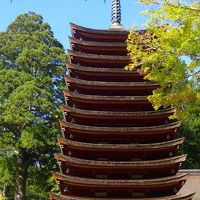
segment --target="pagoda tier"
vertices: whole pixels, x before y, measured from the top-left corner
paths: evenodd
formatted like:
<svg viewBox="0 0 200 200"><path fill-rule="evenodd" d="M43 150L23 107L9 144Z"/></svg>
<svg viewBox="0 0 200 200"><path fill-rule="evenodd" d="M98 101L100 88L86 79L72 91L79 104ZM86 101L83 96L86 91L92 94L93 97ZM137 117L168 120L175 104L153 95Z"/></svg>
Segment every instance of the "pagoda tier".
<svg viewBox="0 0 200 200"><path fill-rule="evenodd" d="M133 160L134 158L138 160L149 160L168 157L176 154L177 149L179 149L182 144L185 138L181 138L173 140L158 143L136 144L117 144L87 143L74 141L62 138L59 138L58 141L60 145L62 154L68 156L69 152L78 158L91 159L92 157L95 161L98 158L104 158L108 157L109 160Z"/></svg>
<svg viewBox="0 0 200 200"><path fill-rule="evenodd" d="M94 200L94 198L81 197L73 196L67 195L69 196L62 195L50 194L51 199L54 200ZM190 194L182 195L177 195L162 197L159 198L159 200L190 200L194 197L194 193ZM95 200L133 200L133 198L95 198ZM141 198L138 200L157 200L157 198Z"/></svg>
<svg viewBox="0 0 200 200"><path fill-rule="evenodd" d="M186 182L187 174L183 174L178 173L180 167L186 158L186 155L180 155L178 150L183 143L184 138L177 138L176 133L181 123L169 120L169 116L173 114L174 110L170 108L162 108L156 111L148 100L148 95L152 94L153 90L160 87L157 83L144 80L144 74L140 72L140 67L131 72L124 69L130 62L130 58L127 54L126 43L128 32L122 29L116 30L94 30L71 24L72 37L69 38L71 47L68 51L69 59L69 63L67 64L68 74L65 78L66 85L68 89L64 91L65 105L61 106L64 119L60 122L63 138L59 138L58 142L60 146L61 152L55 155L60 168L60 173L54 174L60 189L61 195L50 194L52 200L115 200L128 200L132 199L143 200L192 200L194 194L178 195L176 194ZM142 35L144 31L138 31Z"/></svg>
<svg viewBox="0 0 200 200"><path fill-rule="evenodd" d="M134 80L135 81L144 81L142 75L138 76L138 74L137 70L131 71L126 70L122 68L106 68L82 66L75 65L71 63L68 63L67 65L68 71L71 77L78 77L83 80L88 80L110 81L117 81L115 82L122 81L126 82L128 81L130 82Z"/></svg>
<svg viewBox="0 0 200 200"><path fill-rule="evenodd" d="M128 180L114 179L86 178L82 178L74 176L64 175L55 172L54 176L59 183L61 189L61 193L64 195L66 190L69 195L73 195L78 193L82 195L80 196L86 197L94 195L96 192L106 194L107 196L119 198L117 197L129 197L134 195L138 197L151 196L155 196L160 195L173 194L180 190L180 189L184 184L188 175L188 174L175 175L162 178L146 179L126 179ZM157 187L159 189L159 193L158 191Z"/></svg>
<svg viewBox="0 0 200 200"><path fill-rule="evenodd" d="M180 125L180 122L177 122L164 125L157 126L139 127L134 126L134 127L127 126L125 127L109 127L93 126L89 126L77 124L69 122L61 121L60 123L62 128L63 134L65 138L70 138L74 139L78 141L90 142L91 141L96 143L97 141L112 143L130 143L134 142L138 143L139 142L144 143L147 141L149 142L164 141L168 140L173 139L176 134L177 129Z"/></svg>
<svg viewBox="0 0 200 200"><path fill-rule="evenodd" d="M134 111L145 110L153 110L152 104L147 100L147 96L110 96L94 95L90 95L80 94L76 92L74 92L64 91L64 94L67 104L68 105L72 107L83 109L94 110L98 109L101 110L113 110L118 111L116 110L123 111L130 110Z"/></svg>
<svg viewBox="0 0 200 200"><path fill-rule="evenodd" d="M82 66L86 66L85 65L90 67L94 66L107 67L116 68L120 68L124 67L130 63L130 58L129 56L111 55L105 55L91 54L79 52L68 50L68 54L71 60L72 64L77 64Z"/></svg>
<svg viewBox="0 0 200 200"><path fill-rule="evenodd" d="M89 125L91 120L95 121L95 123L100 125L103 126L108 124L111 126L118 126L121 124L127 124L127 126L132 126L134 123L136 126L141 124L152 125L162 125L163 123L167 123L167 122L166 118L173 114L173 109L165 109L157 111L150 111L126 112L120 111L122 112L116 111L96 111L88 110L73 108L72 107L63 105L61 108L63 111L64 117L66 121L70 121L70 119L73 119L80 124Z"/></svg>
<svg viewBox="0 0 200 200"><path fill-rule="evenodd" d="M122 42L123 43L110 42L104 43L100 42L96 42L86 41L81 40L70 37L69 37L71 48L74 51L89 53L92 51L92 52L96 54L100 54L102 53L108 55L120 55L124 54L126 57L127 53L127 47L126 43Z"/></svg>
<svg viewBox="0 0 200 200"><path fill-rule="evenodd" d="M75 158L75 156L83 156L70 151L66 152L71 156L66 156L59 154L56 155L56 158L59 162L60 168L63 174L68 175L82 177L90 177L94 178L98 177L116 179L143 179L159 177L164 177L167 175L169 176L176 173L180 165L186 160L186 155L172 157L172 158L161 159L141 161L120 161L124 159L122 155L121 160L118 156L119 161L106 161L105 159L111 160L116 158L111 157L111 159L109 159L110 156L104 157L100 155L98 158L94 157L92 158L97 160L92 160ZM125 174L124 173L125 170L128 170L129 173ZM85 157L89 158L89 153ZM134 159L137 160L137 158Z"/></svg>
<svg viewBox="0 0 200 200"><path fill-rule="evenodd" d="M87 41L104 42L119 42L121 43L126 41L127 40L128 32L123 30L118 31L106 30L98 30L87 28L81 26L75 25L77 24L70 23L72 36L77 39Z"/></svg>
<svg viewBox="0 0 200 200"><path fill-rule="evenodd" d="M159 88L159 85L156 83L144 81L142 82L117 82L117 85L116 82L91 81L83 80L76 78L72 78L68 76L65 79L65 80L68 86L71 91L75 91L75 90L79 93L92 94L97 95L101 95L101 94L113 96L114 95L118 96L121 95L130 95L128 96L137 95L151 95L153 90Z"/></svg>

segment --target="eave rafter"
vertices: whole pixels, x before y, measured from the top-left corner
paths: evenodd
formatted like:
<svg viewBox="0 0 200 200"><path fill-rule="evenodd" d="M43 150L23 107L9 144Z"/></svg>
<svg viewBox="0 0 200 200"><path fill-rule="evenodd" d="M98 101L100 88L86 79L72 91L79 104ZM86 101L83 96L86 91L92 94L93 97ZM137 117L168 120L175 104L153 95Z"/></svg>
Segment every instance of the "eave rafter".
<svg viewBox="0 0 200 200"><path fill-rule="evenodd" d="M95 67L81 66L70 63L67 63L67 68L69 69L73 69L78 71L87 72L101 73L100 72L105 73L105 75L108 74L122 74L124 76L126 74L133 75L131 76L135 75L139 75L139 73L135 70L132 71L126 70L123 68L111 68Z"/></svg>
<svg viewBox="0 0 200 200"><path fill-rule="evenodd" d="M83 53L70 50L68 50L68 54L70 58L76 57L90 60L103 60L104 62L108 61L112 62L121 61L121 62L125 61L129 63L130 61L130 56L123 56L109 55L105 55L91 54Z"/></svg>
<svg viewBox="0 0 200 200"><path fill-rule="evenodd" d="M62 105L61 108L64 114L69 114L75 117L89 118L98 119L119 119L123 118L124 119L131 119L129 118L137 119L144 119L167 118L174 113L174 109L170 108L154 111L146 111L130 112L126 112L120 111L122 112L116 111L95 111L80 109L69 107L71 106Z"/></svg>
<svg viewBox="0 0 200 200"><path fill-rule="evenodd" d="M157 160L139 161L103 161L91 160L81 159L63 155L61 154L56 154L56 156L55 156L58 161L61 161L67 164L67 166L79 167L80 169L83 168L88 169L86 168L101 169L121 169L128 170L126 169L137 170L142 169L146 170L151 169L157 169L157 170L165 168L175 165L179 166L179 164L184 162L187 156L188 155L184 155L178 156L162 159Z"/></svg>
<svg viewBox="0 0 200 200"><path fill-rule="evenodd" d="M96 81L88 81L75 78L71 78L70 76L66 76L65 79L66 83L69 84L74 85L77 87L84 87L89 88L95 90L99 89L110 90L110 89L115 90L122 90L123 88L124 92L126 90L142 90L147 89L151 90L159 88L159 84L152 82L145 81L141 82L118 82L116 85L116 82L112 82Z"/></svg>
<svg viewBox="0 0 200 200"><path fill-rule="evenodd" d="M71 130L78 133L97 134L103 135L106 134L111 134L115 135L124 134L138 135L159 134L169 134L171 130L171 132L176 132L178 127L180 126L181 122L170 123L166 125L155 126L141 127L100 127L90 126L75 124L63 121L61 121L60 124L62 128L66 128L69 130Z"/></svg>
<svg viewBox="0 0 200 200"><path fill-rule="evenodd" d="M157 151L174 147L178 148L179 146L183 144L184 140L184 138L181 138L169 141L158 143L138 144L105 144L97 143L99 144L93 143L89 143L79 142L67 139L61 138L59 138L58 141L59 144L63 146L64 144L67 148L78 149L84 151L90 151L115 152L124 152L128 151L132 152L139 151L145 152L146 151Z"/></svg>
<svg viewBox="0 0 200 200"><path fill-rule="evenodd" d="M193 194L177 195L163 197L149 198L140 198L140 200L191 200L194 196L195 193L191 193ZM50 196L51 199L54 200L94 200L94 198L74 196L66 195L68 196L58 195L51 193ZM95 200L133 200L133 198L95 198Z"/></svg>
<svg viewBox="0 0 200 200"><path fill-rule="evenodd" d="M86 46L90 46L91 48L98 47L110 47L124 49L124 48L126 49L127 48L127 44L123 42L105 42L107 43L103 42L87 41L81 40L71 37L69 37L70 44L73 45L71 44L76 44Z"/></svg>
<svg viewBox="0 0 200 200"><path fill-rule="evenodd" d="M123 104L150 104L150 102L148 101L146 96L107 96L93 95L89 95L74 93L75 92L64 91L64 96L68 99L72 99L72 100L84 103L100 104L104 103L103 104L109 103L107 104L118 104L116 105Z"/></svg>
<svg viewBox="0 0 200 200"><path fill-rule="evenodd" d="M127 78L127 77L132 79L133 81L136 77L137 78L143 79L143 75L140 75L139 70L136 69L132 71L126 70L123 68L118 68L100 67L102 66L96 67L80 66L75 64L69 63L65 66L67 66L67 71L68 69L69 73L73 72L74 73L78 76L84 76L92 78L96 77L109 78L122 78L120 79Z"/></svg>
<svg viewBox="0 0 200 200"><path fill-rule="evenodd" d="M58 173L54 173L54 176L56 180L62 181L67 184L85 188L112 188L112 189L123 188L136 188L142 188L147 187L156 189L158 187L162 188L163 187L168 187L171 185L172 189L174 186L174 184L178 184L182 183L184 184L188 176L187 172L186 174L178 174L178 175L161 178L152 179L132 180L125 180L117 179L119 180L113 179L101 179L81 178L72 176L64 175Z"/></svg>

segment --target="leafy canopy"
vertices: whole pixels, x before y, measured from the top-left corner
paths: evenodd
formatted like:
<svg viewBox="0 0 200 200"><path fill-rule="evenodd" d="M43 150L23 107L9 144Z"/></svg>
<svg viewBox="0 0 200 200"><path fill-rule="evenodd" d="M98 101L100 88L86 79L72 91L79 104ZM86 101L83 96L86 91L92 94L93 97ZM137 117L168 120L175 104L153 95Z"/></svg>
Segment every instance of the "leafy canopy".
<svg viewBox="0 0 200 200"><path fill-rule="evenodd" d="M149 80L158 82L160 84L160 88L155 90L152 96L148 97L156 109L162 107L174 106L176 109L175 117L183 119L189 116L193 110L200 110L200 87L199 83L200 77L200 2L193 0L189 1L173 0L139 0L143 3L148 5L151 8L143 13L149 14L150 18L147 23L146 27L146 31L136 31L135 28L130 32L128 40L128 50L130 51L130 55L132 59L132 63L126 68L130 70L141 65L141 71L145 74L145 78Z"/></svg>

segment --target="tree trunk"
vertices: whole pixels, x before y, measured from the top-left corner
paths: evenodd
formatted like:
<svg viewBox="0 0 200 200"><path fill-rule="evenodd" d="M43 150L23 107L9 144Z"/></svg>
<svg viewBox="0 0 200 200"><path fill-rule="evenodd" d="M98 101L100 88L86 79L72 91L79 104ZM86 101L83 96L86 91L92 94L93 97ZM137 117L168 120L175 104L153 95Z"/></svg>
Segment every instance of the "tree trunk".
<svg viewBox="0 0 200 200"><path fill-rule="evenodd" d="M2 193L3 197L6 197L6 194L7 184L4 184L3 188L3 192Z"/></svg>
<svg viewBox="0 0 200 200"><path fill-rule="evenodd" d="M17 172L16 185L17 183L17 190L15 194L14 200L26 200L26 184L28 172L28 169L30 165L30 159L26 152L22 150L19 155L18 161Z"/></svg>

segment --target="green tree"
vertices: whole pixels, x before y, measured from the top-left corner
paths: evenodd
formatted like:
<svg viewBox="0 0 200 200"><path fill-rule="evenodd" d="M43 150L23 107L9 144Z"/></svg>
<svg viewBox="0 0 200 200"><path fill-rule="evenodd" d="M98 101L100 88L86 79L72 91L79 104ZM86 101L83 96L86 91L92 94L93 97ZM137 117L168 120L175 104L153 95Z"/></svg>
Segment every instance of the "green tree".
<svg viewBox="0 0 200 200"><path fill-rule="evenodd" d="M0 189L6 193L7 188L13 187L11 199L22 200L26 199L27 182L32 176L30 173L37 175L37 171L45 170L44 179L49 179L51 175L51 171L54 166L53 155L57 148L56 143L56 138L59 133L58 119L60 115L59 106L62 101L62 94L60 89L63 85L64 65L66 58L63 46L55 39L51 28L48 24L43 22L42 16L31 12L18 16L14 22L10 24L5 32L0 33L0 127L0 134L1 158L5 161L0 163L0 179ZM8 169L12 166L12 170ZM15 178L15 183L12 182ZM30 190L30 185L27 189Z"/></svg>
<svg viewBox="0 0 200 200"><path fill-rule="evenodd" d="M14 190L15 186L15 177L16 179L15 172L15 167L16 163L14 158L13 158L8 155L4 154L4 156L8 156L6 157L0 156L0 176L1 174L0 183L1 187L0 188L0 195L2 191L2 198L7 196ZM0 196L1 198L1 194Z"/></svg>
<svg viewBox="0 0 200 200"><path fill-rule="evenodd" d="M199 147L200 141L200 113L198 112L193 112L193 113L189 118L184 121L179 131L179 133L180 135L185 137L185 141L182 149L183 153L189 154L188 155L188 157L186 161L183 166L183 168L196 169L200 169L200 145Z"/></svg>
<svg viewBox="0 0 200 200"><path fill-rule="evenodd" d="M172 106L176 108L175 117L179 118L184 120L192 115L194 110L199 113L200 109L200 29L200 2L197 0L189 0L185 1L177 0L139 0L143 3L148 5L150 9L144 12L145 14L149 14L150 18L145 27L146 31L137 31L134 29L130 32L128 40L128 48L132 61L132 63L126 68L131 70L136 67L141 66L141 72L145 74L145 78L149 80L158 82L160 84L160 88L155 90L152 96L149 96L149 99L153 104L155 108Z"/></svg>

